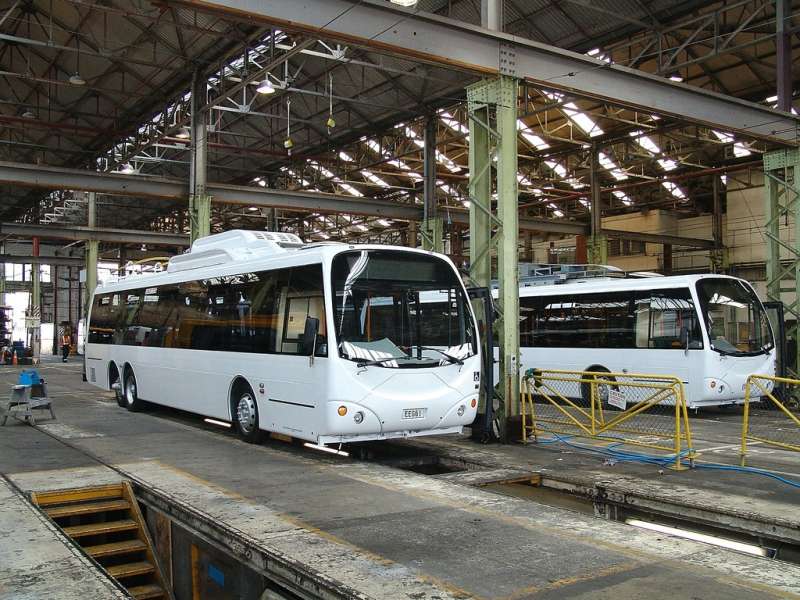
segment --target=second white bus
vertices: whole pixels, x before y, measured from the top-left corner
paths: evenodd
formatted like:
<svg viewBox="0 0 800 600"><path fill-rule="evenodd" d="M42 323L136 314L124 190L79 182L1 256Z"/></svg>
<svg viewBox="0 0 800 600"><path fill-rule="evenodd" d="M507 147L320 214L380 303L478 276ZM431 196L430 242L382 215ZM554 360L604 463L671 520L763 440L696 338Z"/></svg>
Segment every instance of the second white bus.
<svg viewBox="0 0 800 600"><path fill-rule="evenodd" d="M520 321L521 369L535 368L626 373L642 373L677 376L684 382L688 408L744 403L746 378L752 374L775 375L776 355L772 331L764 308L750 284L737 278L715 274L621 279L602 277L548 285L520 285Z"/></svg>

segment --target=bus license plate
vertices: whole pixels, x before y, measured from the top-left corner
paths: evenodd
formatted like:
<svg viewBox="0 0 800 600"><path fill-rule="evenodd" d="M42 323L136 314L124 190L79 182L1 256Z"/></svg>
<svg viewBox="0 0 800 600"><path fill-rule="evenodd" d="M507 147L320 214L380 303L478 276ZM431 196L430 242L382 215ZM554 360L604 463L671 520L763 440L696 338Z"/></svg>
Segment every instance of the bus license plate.
<svg viewBox="0 0 800 600"><path fill-rule="evenodd" d="M402 419L421 419L426 417L427 408L414 408L412 409L404 409Z"/></svg>

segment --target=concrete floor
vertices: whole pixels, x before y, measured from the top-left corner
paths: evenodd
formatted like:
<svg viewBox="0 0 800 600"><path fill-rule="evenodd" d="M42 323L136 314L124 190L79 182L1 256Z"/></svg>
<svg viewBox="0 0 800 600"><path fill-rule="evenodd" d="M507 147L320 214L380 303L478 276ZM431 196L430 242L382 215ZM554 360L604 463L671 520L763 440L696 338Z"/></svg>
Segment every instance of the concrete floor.
<svg viewBox="0 0 800 600"><path fill-rule="evenodd" d="M80 363L42 365L59 419L33 427L15 422L0 430L0 471L23 490L75 487L117 478L121 475L91 459L84 451L113 466L127 476L174 497L272 553L296 562L358 596L378 598L615 598L759 598L800 596L800 567L662 535L534 501L500 495L468 485L465 478L422 475L376 463L316 453L273 441L254 447L194 417L166 410L133 414L119 408L111 395L80 381ZM605 468L596 456L553 448L477 446L456 437L418 443L417 449L462 457L492 473L505 470L543 471L547 477L576 477L618 485L642 486L675 498L697 489L732 505L747 501L752 509L783 515L796 500L788 490L741 478L733 489L728 474L705 472L659 475L654 468L625 464ZM725 445L728 436L716 437L731 425L708 418L707 432L700 436L702 443ZM14 586L15 576L4 561L0 565L0 580ZM1 368L0 388L16 379L16 370Z"/></svg>

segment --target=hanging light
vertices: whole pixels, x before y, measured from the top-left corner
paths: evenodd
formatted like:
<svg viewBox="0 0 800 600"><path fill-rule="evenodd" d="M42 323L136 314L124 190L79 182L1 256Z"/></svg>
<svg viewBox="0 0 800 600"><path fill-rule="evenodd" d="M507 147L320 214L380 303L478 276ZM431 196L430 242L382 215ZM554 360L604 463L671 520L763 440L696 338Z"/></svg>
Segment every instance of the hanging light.
<svg viewBox="0 0 800 600"><path fill-rule="evenodd" d="M390 2L404 7L411 7L416 5L418 0L390 0Z"/></svg>
<svg viewBox="0 0 800 600"><path fill-rule="evenodd" d="M284 142L284 147L287 151L287 155L291 156L292 150L294 143L291 137L290 130L290 110L291 100L287 100L287 136Z"/></svg>
<svg viewBox="0 0 800 600"><path fill-rule="evenodd" d="M186 126L182 126L176 135L177 138L184 139L190 139L191 135L191 133L188 127Z"/></svg>
<svg viewBox="0 0 800 600"><path fill-rule="evenodd" d="M24 111L21 116L24 118L29 119L35 119L36 115L31 109L27 108Z"/></svg>
<svg viewBox="0 0 800 600"><path fill-rule="evenodd" d="M333 79L332 72L329 76L329 116L326 122L326 126L330 135L330 130L336 126L336 123L333 116L332 101L333 103Z"/></svg>
<svg viewBox="0 0 800 600"><path fill-rule="evenodd" d="M261 94L272 94L276 91L275 88L269 80L268 76L264 81L260 83L256 89L257 92Z"/></svg>
<svg viewBox="0 0 800 600"><path fill-rule="evenodd" d="M125 174L131 174L135 173L135 170L133 166L129 163L125 163L120 170L120 173Z"/></svg>
<svg viewBox="0 0 800 600"><path fill-rule="evenodd" d="M80 42L79 38L76 42L76 49L77 47L75 70L74 74L69 77L69 83L73 85L80 86L86 85L86 81L83 79L79 73L80 69Z"/></svg>
<svg viewBox="0 0 800 600"><path fill-rule="evenodd" d="M69 77L69 83L73 85L80 86L86 85L86 82L77 71Z"/></svg>

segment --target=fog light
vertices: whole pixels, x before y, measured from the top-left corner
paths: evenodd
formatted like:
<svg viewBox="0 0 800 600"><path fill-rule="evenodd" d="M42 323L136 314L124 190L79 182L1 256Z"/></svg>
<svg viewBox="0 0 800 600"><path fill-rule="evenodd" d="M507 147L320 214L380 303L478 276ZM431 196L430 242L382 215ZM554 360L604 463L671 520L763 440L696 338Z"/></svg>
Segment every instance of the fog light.
<svg viewBox="0 0 800 600"><path fill-rule="evenodd" d="M464 415L466 409L465 405L462 405L458 408L457 413L459 417Z"/></svg>
<svg viewBox="0 0 800 600"><path fill-rule="evenodd" d="M361 411L359 411L355 413L353 418L354 418L355 423L358 424L362 423L364 418L364 413Z"/></svg>
<svg viewBox="0 0 800 600"><path fill-rule="evenodd" d="M347 413L347 407L345 406L339 406L337 411L340 417L341 416L345 416Z"/></svg>
<svg viewBox="0 0 800 600"><path fill-rule="evenodd" d="M476 407L477 403L477 399L472 399L471 403L471 407L474 408Z"/></svg>
<svg viewBox="0 0 800 600"><path fill-rule="evenodd" d="M710 386L713 390L716 386L716 381L713 381L713 379L710 383Z"/></svg>

